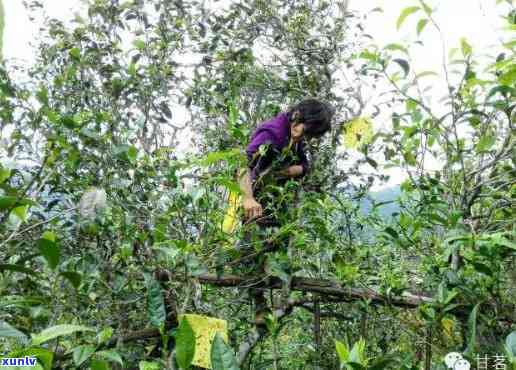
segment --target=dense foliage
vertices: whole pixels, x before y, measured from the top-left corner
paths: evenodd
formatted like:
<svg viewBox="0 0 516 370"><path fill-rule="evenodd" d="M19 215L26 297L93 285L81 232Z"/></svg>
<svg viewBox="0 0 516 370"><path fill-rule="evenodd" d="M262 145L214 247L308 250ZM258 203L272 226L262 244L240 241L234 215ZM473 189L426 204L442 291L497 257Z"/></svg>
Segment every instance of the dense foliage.
<svg viewBox="0 0 516 370"><path fill-rule="evenodd" d="M459 352L473 364L477 355L503 354L508 368L516 369L515 147L516 41L507 41L488 51L475 51L465 39L443 59L442 71L414 71L409 60L418 39L378 47L362 27L362 16L346 9L347 2L269 0L231 1L227 4L194 0L87 0L85 12L66 23L46 17L41 1L27 3L34 20L42 23L36 63L28 68L4 60L0 68L0 352L8 357L36 356L43 369L60 368L190 368L195 351L194 338L199 322L190 323L180 315L191 313L227 320L229 341L217 334L210 349L213 369L445 369L443 358L448 352ZM332 131L322 140L309 142L311 166L309 176L282 189L285 198L299 190L291 200L294 219L257 237L257 254L267 240L284 241L284 248L267 254L265 273L257 283L238 262L243 257L236 245L253 229L240 224L232 234L221 230L230 192L239 192L235 171L245 166L244 148L255 126L309 95L331 103L336 109ZM414 1L399 17L397 27L408 27L404 20L417 17L416 33L441 31L434 17L433 4ZM245 288L264 283L272 310L265 332L255 329L252 303ZM393 198L379 199L371 195L371 185L386 180L382 168L401 168L408 176ZM516 11L511 2L498 1L507 36L514 37ZM380 101L370 101L367 87L388 86ZM446 84L445 93L435 105L434 80ZM382 111L390 114L388 127L373 124Z"/></svg>

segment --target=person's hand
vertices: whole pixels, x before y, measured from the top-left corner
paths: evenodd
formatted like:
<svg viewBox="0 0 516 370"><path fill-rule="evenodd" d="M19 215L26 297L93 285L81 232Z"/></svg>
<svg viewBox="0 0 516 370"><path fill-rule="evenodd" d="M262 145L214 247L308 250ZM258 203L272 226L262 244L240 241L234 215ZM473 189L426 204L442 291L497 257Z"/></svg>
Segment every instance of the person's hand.
<svg viewBox="0 0 516 370"><path fill-rule="evenodd" d="M253 198L244 198L243 203L244 212L245 216L248 220L262 216L263 210L261 205Z"/></svg>
<svg viewBox="0 0 516 370"><path fill-rule="evenodd" d="M297 177L303 174L303 167L300 165L294 165L286 168L281 171L280 170L280 175L283 176L290 178Z"/></svg>

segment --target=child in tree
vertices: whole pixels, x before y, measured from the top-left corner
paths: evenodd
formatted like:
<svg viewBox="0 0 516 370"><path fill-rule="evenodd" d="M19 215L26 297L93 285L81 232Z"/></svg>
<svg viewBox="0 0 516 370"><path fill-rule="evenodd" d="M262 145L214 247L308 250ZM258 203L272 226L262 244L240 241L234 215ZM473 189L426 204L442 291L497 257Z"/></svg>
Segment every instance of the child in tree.
<svg viewBox="0 0 516 370"><path fill-rule="evenodd" d="M332 109L326 104L315 99L306 99L293 107L287 112L282 112L270 120L263 123L256 129L246 150L248 158L248 170L241 176L240 185L243 195L243 203L244 215L247 223L256 222L261 229L272 226L280 226L282 222L281 214L287 209L292 198L286 197L281 192L282 186L286 184L289 179L299 178L305 175L308 169L308 162L304 149L304 139L322 137L331 127ZM260 326L264 325L264 316L267 312L266 301L261 290L252 288L251 293L255 302L256 324ZM263 261L255 260L256 263L263 273Z"/></svg>

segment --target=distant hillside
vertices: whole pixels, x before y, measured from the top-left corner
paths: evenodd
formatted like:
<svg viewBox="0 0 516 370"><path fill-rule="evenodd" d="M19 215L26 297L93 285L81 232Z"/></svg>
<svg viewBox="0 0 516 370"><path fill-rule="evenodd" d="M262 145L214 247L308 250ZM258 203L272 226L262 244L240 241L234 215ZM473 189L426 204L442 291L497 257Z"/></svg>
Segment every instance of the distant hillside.
<svg viewBox="0 0 516 370"><path fill-rule="evenodd" d="M371 192L367 199L362 200L361 204L361 208L365 215L371 211L374 204L389 202L385 204L378 206L378 210L380 215L385 218L391 218L393 213L399 212L399 206L396 201L401 193L400 187L398 186L386 188L377 192Z"/></svg>

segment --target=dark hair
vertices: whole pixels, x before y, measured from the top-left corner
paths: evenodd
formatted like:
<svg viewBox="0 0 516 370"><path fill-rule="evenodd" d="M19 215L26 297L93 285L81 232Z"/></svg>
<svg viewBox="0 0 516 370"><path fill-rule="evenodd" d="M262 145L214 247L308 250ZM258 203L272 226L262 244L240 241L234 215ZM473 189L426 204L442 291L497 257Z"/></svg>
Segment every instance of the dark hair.
<svg viewBox="0 0 516 370"><path fill-rule="evenodd" d="M330 130L331 126L331 119L334 112L331 106L316 99L310 98L302 101L290 109L288 113L289 123L300 122L305 124L305 134L310 137L320 137Z"/></svg>

